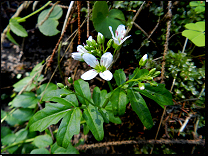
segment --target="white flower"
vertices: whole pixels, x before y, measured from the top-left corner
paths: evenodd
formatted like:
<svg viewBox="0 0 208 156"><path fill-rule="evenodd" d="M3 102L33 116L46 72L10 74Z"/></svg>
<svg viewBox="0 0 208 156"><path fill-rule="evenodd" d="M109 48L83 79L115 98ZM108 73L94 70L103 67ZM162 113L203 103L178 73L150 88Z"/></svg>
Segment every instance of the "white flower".
<svg viewBox="0 0 208 156"><path fill-rule="evenodd" d="M109 52L104 53L101 57L100 64L99 62L94 55L87 53L86 52L83 56L84 61L90 66L94 68L95 69L92 69L86 72L80 77L84 80L90 80L94 78L99 72L100 77L107 81L109 81L111 80L113 76L111 72L108 70L107 70L110 65L111 65L113 60L113 55Z"/></svg>
<svg viewBox="0 0 208 156"><path fill-rule="evenodd" d="M140 60L139 63L140 66L144 66L146 64L148 56L146 53Z"/></svg>
<svg viewBox="0 0 208 156"><path fill-rule="evenodd" d="M88 52L82 45L78 45L77 48L77 52L72 53L72 57L76 60L82 61L84 59L82 57L84 53L88 53Z"/></svg>
<svg viewBox="0 0 208 156"><path fill-rule="evenodd" d="M148 57L148 55L146 53L142 58L143 61L146 61Z"/></svg>
<svg viewBox="0 0 208 156"><path fill-rule="evenodd" d="M121 24L121 25L118 26L115 32L115 37L113 31L112 32L112 28L113 27L109 26L110 33L111 31L112 37L113 39L115 44L120 45L127 39L132 35L130 35L128 36L124 38L124 37L126 33L125 26Z"/></svg>

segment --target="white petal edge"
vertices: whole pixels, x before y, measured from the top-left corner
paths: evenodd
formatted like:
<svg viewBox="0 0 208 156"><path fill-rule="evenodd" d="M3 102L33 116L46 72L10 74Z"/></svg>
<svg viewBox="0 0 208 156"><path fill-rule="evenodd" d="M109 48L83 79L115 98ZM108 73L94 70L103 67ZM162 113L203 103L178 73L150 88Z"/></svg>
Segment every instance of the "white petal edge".
<svg viewBox="0 0 208 156"><path fill-rule="evenodd" d="M113 75L109 70L104 71L102 74L101 72L99 73L100 77L107 81L110 81L112 79Z"/></svg>
<svg viewBox="0 0 208 156"><path fill-rule="evenodd" d="M81 55L84 54L79 52L75 52L73 53L72 54L72 58L75 60L79 60L79 61L83 60Z"/></svg>
<svg viewBox="0 0 208 156"><path fill-rule="evenodd" d="M77 52L85 53L89 52L81 45L78 45L77 48Z"/></svg>
<svg viewBox="0 0 208 156"><path fill-rule="evenodd" d="M126 37L121 41L120 45L126 41L124 40L126 40L130 37L132 36L130 35Z"/></svg>
<svg viewBox="0 0 208 156"><path fill-rule="evenodd" d="M89 36L88 39L90 41L92 41L92 36Z"/></svg>
<svg viewBox="0 0 208 156"><path fill-rule="evenodd" d="M94 55L88 53L84 53L82 57L87 64L94 68L99 64L98 60L97 59Z"/></svg>
<svg viewBox="0 0 208 156"><path fill-rule="evenodd" d="M115 38L113 31L112 32L112 27L110 26L109 25L109 29L112 35L112 38Z"/></svg>
<svg viewBox="0 0 208 156"><path fill-rule="evenodd" d="M113 60L113 55L109 52L104 53L101 57L101 58L100 62L101 66L105 66L107 68L111 65Z"/></svg>
<svg viewBox="0 0 208 156"><path fill-rule="evenodd" d="M93 69L90 70L81 75L81 78L84 80L90 80L94 78L94 76L95 78L98 73Z"/></svg>

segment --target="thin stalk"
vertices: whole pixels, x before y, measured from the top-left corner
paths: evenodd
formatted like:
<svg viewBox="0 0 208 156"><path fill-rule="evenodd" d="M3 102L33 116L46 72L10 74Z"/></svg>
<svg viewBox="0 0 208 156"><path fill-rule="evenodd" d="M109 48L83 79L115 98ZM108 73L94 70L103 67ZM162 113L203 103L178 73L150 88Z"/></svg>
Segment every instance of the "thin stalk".
<svg viewBox="0 0 208 156"><path fill-rule="evenodd" d="M17 108L15 108L11 110L9 114L8 114L3 118L1 120L1 124L7 117L7 116L12 114Z"/></svg>
<svg viewBox="0 0 208 156"><path fill-rule="evenodd" d="M49 5L52 1L48 1L45 5L34 12L16 21L21 22L22 22L26 20L28 18L34 15L42 10Z"/></svg>
<svg viewBox="0 0 208 156"><path fill-rule="evenodd" d="M63 76L60 65L60 54L62 43L62 42L61 40L58 48L58 58L57 56L58 62L58 66L59 70L62 80L64 80Z"/></svg>
<svg viewBox="0 0 208 156"><path fill-rule="evenodd" d="M113 91L112 85L111 85L110 81L107 81L109 86L110 90Z"/></svg>
<svg viewBox="0 0 208 156"><path fill-rule="evenodd" d="M17 142L16 142L2 149L1 152L2 152L8 149L9 148L10 148L19 144L31 142L36 138L32 138L30 139L25 140Z"/></svg>

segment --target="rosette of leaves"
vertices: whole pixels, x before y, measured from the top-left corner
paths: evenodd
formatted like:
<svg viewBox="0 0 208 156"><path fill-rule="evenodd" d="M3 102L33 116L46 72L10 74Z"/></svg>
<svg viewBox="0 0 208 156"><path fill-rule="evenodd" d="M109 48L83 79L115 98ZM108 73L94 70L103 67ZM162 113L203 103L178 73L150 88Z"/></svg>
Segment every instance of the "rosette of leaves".
<svg viewBox="0 0 208 156"><path fill-rule="evenodd" d="M204 66L201 68L196 68L196 66L194 66L194 62L192 62L192 59L188 58L186 54L181 52L175 53L172 51L168 51L167 55L166 56L166 66L170 68L167 69L170 71L170 76L173 76L171 77L176 78L174 89L174 97L179 100L181 99L188 98L191 96L198 97L202 88L202 85L204 81L205 77L205 70Z"/></svg>
<svg viewBox="0 0 208 156"><path fill-rule="evenodd" d="M46 21L43 23L42 22L46 17L50 11L52 7L41 12L39 16L38 17L38 22L37 20L38 25L42 23L38 28L39 28L40 32L47 36L53 36L59 33L60 31L55 27L57 27L59 23L58 20L62 15L63 13L62 8L56 5L53 10L50 14Z"/></svg>
<svg viewBox="0 0 208 156"><path fill-rule="evenodd" d="M92 17L93 25L95 29L97 32L101 32L105 37L106 38L111 38L112 36L109 30L109 26L113 26L112 27L114 33L116 29L120 24L125 24L125 19L124 15L122 11L117 9L111 9L109 12L108 7L108 6L106 1L98 1L94 4L92 12Z"/></svg>

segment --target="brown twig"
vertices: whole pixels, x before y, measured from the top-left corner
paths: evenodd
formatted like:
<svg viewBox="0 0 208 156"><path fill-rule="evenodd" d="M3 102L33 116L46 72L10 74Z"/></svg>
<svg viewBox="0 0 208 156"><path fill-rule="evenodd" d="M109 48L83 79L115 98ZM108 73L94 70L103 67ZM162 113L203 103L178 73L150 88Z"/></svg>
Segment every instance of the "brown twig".
<svg viewBox="0 0 208 156"><path fill-rule="evenodd" d="M81 36L80 23L80 13L81 5L81 1L77 1L78 15L78 45L82 44L81 43L80 38L81 40Z"/></svg>
<svg viewBox="0 0 208 156"><path fill-rule="evenodd" d="M175 140L166 139L156 140L153 139L149 140L135 140L119 141L107 142L101 143L80 145L81 146L76 147L77 150L85 150L95 148L97 148L109 146L115 146L127 144L154 144L152 145L157 144L185 144L196 145L200 145L204 146L205 144L205 139L189 140L181 140L183 139L177 140L179 139Z"/></svg>
<svg viewBox="0 0 208 156"><path fill-rule="evenodd" d="M54 8L59 2L60 4L60 1L57 1L50 10L46 16L40 23L39 25L38 23L36 27L39 27L40 26L48 19Z"/></svg>
<svg viewBox="0 0 208 156"><path fill-rule="evenodd" d="M88 0L87 3L88 14L87 18L88 16L87 21L87 39L89 36L89 22L90 8L90 2Z"/></svg>
<svg viewBox="0 0 208 156"><path fill-rule="evenodd" d="M163 113L158 127L158 128L155 138L156 141L158 133L159 132L162 121L165 113L166 107L165 105L164 108ZM153 147L151 149L150 154L152 154L154 146L153 144Z"/></svg>
<svg viewBox="0 0 208 156"><path fill-rule="evenodd" d="M56 5L64 9L68 9L70 7L62 5L58 4L60 5ZM53 6L53 3L50 3L49 6Z"/></svg>
<svg viewBox="0 0 208 156"><path fill-rule="evenodd" d="M169 20L167 21L167 25L166 40L164 46L163 60L162 64L161 75L161 82L159 83L164 83L165 66L165 57L167 53L168 49L168 42L170 34L171 21L172 13L171 11L172 3L171 1L168 1L168 15L167 13Z"/></svg>

